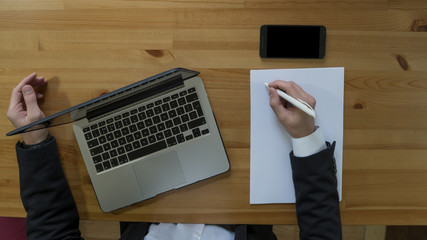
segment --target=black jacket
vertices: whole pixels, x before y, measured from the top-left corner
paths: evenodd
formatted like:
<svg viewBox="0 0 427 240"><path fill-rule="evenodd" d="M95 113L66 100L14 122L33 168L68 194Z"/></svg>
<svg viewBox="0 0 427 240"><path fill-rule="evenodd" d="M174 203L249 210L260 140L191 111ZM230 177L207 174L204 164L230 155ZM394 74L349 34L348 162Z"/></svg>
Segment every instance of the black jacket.
<svg viewBox="0 0 427 240"><path fill-rule="evenodd" d="M76 206L69 187L64 175L60 162L55 139L52 139L28 150L22 143L17 143L16 148L19 167L21 196L24 207L27 213L26 222L28 240L59 239L82 239L79 229L79 218ZM335 144L329 145L327 149L311 156L303 158L297 158L290 153L296 197L296 203L298 223L300 230L300 239L341 239L341 227L337 189L337 183L335 175L335 165L333 155ZM275 238L270 226L236 225L235 229L236 235L235 239L259 239L263 240ZM149 223L134 223L128 225L121 238L127 240L139 238L148 232Z"/></svg>

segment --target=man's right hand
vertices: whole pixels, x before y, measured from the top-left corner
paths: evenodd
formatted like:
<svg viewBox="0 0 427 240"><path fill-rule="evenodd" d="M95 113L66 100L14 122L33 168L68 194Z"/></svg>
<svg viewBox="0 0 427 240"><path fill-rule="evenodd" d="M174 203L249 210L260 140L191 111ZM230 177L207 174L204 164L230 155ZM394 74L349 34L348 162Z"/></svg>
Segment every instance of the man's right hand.
<svg viewBox="0 0 427 240"><path fill-rule="evenodd" d="M311 134L315 131L314 122L314 118L308 115L299 109L294 107L289 103L278 95L275 89L279 89L285 92L291 96L297 99L301 99L307 103L314 109L316 104L315 98L305 92L302 88L292 81L288 82L286 81L277 80L269 84L270 105L273 110L280 121L293 138L299 138L307 136Z"/></svg>

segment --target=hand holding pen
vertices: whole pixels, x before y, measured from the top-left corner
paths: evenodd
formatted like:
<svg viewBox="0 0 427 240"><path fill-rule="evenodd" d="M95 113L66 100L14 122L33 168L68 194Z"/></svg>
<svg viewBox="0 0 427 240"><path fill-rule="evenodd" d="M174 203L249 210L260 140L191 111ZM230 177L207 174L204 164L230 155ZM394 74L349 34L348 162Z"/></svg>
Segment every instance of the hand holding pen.
<svg viewBox="0 0 427 240"><path fill-rule="evenodd" d="M314 110L316 103L315 98L304 91L302 88L292 81L289 82L285 81L277 80L268 84L268 88L270 97L270 105L280 121L293 138L299 138L307 136L314 132L315 129L314 124L315 115ZM277 90L281 90L287 94L279 93L283 96L281 98Z"/></svg>

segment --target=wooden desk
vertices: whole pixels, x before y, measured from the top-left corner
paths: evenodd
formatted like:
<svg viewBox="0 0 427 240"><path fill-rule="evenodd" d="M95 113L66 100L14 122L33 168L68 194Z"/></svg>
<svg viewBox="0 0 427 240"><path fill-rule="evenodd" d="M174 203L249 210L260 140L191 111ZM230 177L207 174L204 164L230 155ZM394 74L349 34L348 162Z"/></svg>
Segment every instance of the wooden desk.
<svg viewBox="0 0 427 240"><path fill-rule="evenodd" d="M6 117L11 90L23 77L34 71L48 78L49 84L45 91L46 99L41 105L46 114L53 113L133 82L174 67L183 67L200 71L219 125L231 163L231 169L228 173L108 214L101 213L70 125L53 128L50 133L57 138L63 166L82 219L147 221L164 222L247 223L296 224L295 209L293 204L249 205L249 166L250 128L249 70L269 68L345 67L345 114L342 218L343 224L394 224L427 225L427 1L382 0L370 1L345 0L321 1L274 1L252 0L195 1L172 0L168 1L72 0L23 0L19 1L0 1L0 106L1 110L0 161L0 216L26 216L20 200L18 171L14 146L19 137L5 137L5 133L13 128ZM261 60L258 55L259 27L264 24L321 24L327 27L327 47L325 60Z"/></svg>

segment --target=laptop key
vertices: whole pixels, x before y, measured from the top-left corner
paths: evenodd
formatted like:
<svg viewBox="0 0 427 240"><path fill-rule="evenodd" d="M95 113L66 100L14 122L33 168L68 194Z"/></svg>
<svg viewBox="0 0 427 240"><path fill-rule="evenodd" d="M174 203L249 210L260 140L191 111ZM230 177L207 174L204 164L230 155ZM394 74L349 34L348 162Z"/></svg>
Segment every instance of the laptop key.
<svg viewBox="0 0 427 240"><path fill-rule="evenodd" d="M164 121L168 120L169 118L167 113L162 113L161 116L161 120Z"/></svg>
<svg viewBox="0 0 427 240"><path fill-rule="evenodd" d="M84 135L86 140L89 140L93 138L91 133L89 132L85 134Z"/></svg>
<svg viewBox="0 0 427 240"><path fill-rule="evenodd" d="M158 130L161 131L165 130L166 128L165 124L163 123L161 123L157 125Z"/></svg>
<svg viewBox="0 0 427 240"><path fill-rule="evenodd" d="M111 145L108 143L107 143L103 145L104 151L107 151L111 150Z"/></svg>
<svg viewBox="0 0 427 240"><path fill-rule="evenodd" d="M142 136L141 132L136 132L132 135L134 135L135 140L138 140L142 138Z"/></svg>
<svg viewBox="0 0 427 240"><path fill-rule="evenodd" d="M180 134L176 136L176 138L179 144L180 143L181 143L185 141L185 138L183 134Z"/></svg>
<svg viewBox="0 0 427 240"><path fill-rule="evenodd" d="M134 138L132 134L128 135L126 137L127 142L129 143L134 141Z"/></svg>
<svg viewBox="0 0 427 240"><path fill-rule="evenodd" d="M149 109L149 111L148 109L146 113L147 117L151 117L154 116L154 111L151 109Z"/></svg>
<svg viewBox="0 0 427 240"><path fill-rule="evenodd" d="M148 140L150 144L156 142L156 139L154 135L152 135L148 137Z"/></svg>
<svg viewBox="0 0 427 240"><path fill-rule="evenodd" d="M178 99L178 104L181 106L185 104L186 104L185 98L183 97Z"/></svg>
<svg viewBox="0 0 427 240"><path fill-rule="evenodd" d="M138 122L137 125L138 130L143 130L141 129L145 128L145 126L144 122L140 121L142 122Z"/></svg>
<svg viewBox="0 0 427 240"><path fill-rule="evenodd" d="M121 147L117 148L118 155L119 154L124 154L125 152L125 151L124 147Z"/></svg>
<svg viewBox="0 0 427 240"><path fill-rule="evenodd" d="M125 136L129 134L129 129L126 127L121 130L121 131L124 137Z"/></svg>
<svg viewBox="0 0 427 240"><path fill-rule="evenodd" d="M170 104L166 103L162 105L162 110L165 111L169 111L170 109L169 105Z"/></svg>
<svg viewBox="0 0 427 240"><path fill-rule="evenodd" d="M192 130L194 138L195 137L197 137L201 136L201 132L200 132L199 128L196 128Z"/></svg>
<svg viewBox="0 0 427 240"><path fill-rule="evenodd" d="M161 122L160 117L158 116L154 116L152 119L154 124L159 124L157 123Z"/></svg>
<svg viewBox="0 0 427 240"><path fill-rule="evenodd" d="M115 130L115 128L113 124L108 124L110 125L107 125L108 130L111 132Z"/></svg>
<svg viewBox="0 0 427 240"><path fill-rule="evenodd" d="M120 145L122 145L126 144L126 139L123 137L118 139Z"/></svg>
<svg viewBox="0 0 427 240"><path fill-rule="evenodd" d="M120 164L124 164L124 163L128 162L128 159L126 155L122 155L118 157L118 160Z"/></svg>
<svg viewBox="0 0 427 240"><path fill-rule="evenodd" d="M114 149L109 152L111 157L116 157L118 154L116 150Z"/></svg>
<svg viewBox="0 0 427 240"><path fill-rule="evenodd" d="M115 122L115 125L116 129L119 129L123 127L123 126L122 122Z"/></svg>
<svg viewBox="0 0 427 240"><path fill-rule="evenodd" d="M173 146L177 144L176 138L175 137L171 137L166 140L167 142L168 147L169 147Z"/></svg>
<svg viewBox="0 0 427 240"><path fill-rule="evenodd" d="M134 116L130 116L132 117L130 118L132 123L135 123L139 121L138 117L136 115L132 115Z"/></svg>
<svg viewBox="0 0 427 240"><path fill-rule="evenodd" d="M103 171L104 170L102 164L103 163L100 163L95 165L96 170L98 173Z"/></svg>
<svg viewBox="0 0 427 240"><path fill-rule="evenodd" d="M103 162L104 171L105 170L107 170L111 168L111 165L109 161L107 161Z"/></svg>
<svg viewBox="0 0 427 240"><path fill-rule="evenodd" d="M106 135L108 141L110 141L114 140L114 137L112 133L110 133Z"/></svg>
<svg viewBox="0 0 427 240"><path fill-rule="evenodd" d="M99 137L100 135L100 133L98 129L96 129L92 131L92 135L95 137Z"/></svg>
<svg viewBox="0 0 427 240"><path fill-rule="evenodd" d="M131 122L129 118L126 118L122 120L122 121L125 127L126 126L127 126L131 124Z"/></svg>
<svg viewBox="0 0 427 240"><path fill-rule="evenodd" d="M207 123L206 122L206 121L204 117L202 117L197 119L196 119L188 122L188 125L189 129L192 129L200 126Z"/></svg>
<svg viewBox="0 0 427 240"><path fill-rule="evenodd" d="M180 133L180 129L178 127L174 127L172 128L172 132L175 136L176 135Z"/></svg>
<svg viewBox="0 0 427 240"><path fill-rule="evenodd" d="M113 140L111 143L112 148L115 148L119 146L119 144L117 140Z"/></svg>
<svg viewBox="0 0 427 240"><path fill-rule="evenodd" d="M155 114L159 114L162 113L162 110L160 106L158 106L154 108L154 110Z"/></svg>
<svg viewBox="0 0 427 240"><path fill-rule="evenodd" d="M190 119L192 120L198 117L197 113L195 112L197 111L192 111L194 112L190 112L189 115Z"/></svg>
<svg viewBox="0 0 427 240"><path fill-rule="evenodd" d="M163 100L163 102L168 102L172 99L169 97L165 97Z"/></svg>
<svg viewBox="0 0 427 240"><path fill-rule="evenodd" d="M103 150L102 146L100 146L90 149L91 156L94 156L99 154L103 152Z"/></svg>
<svg viewBox="0 0 427 240"><path fill-rule="evenodd" d="M103 153L102 156L103 160L108 160L110 157L109 153L107 152Z"/></svg>
<svg viewBox="0 0 427 240"><path fill-rule="evenodd" d="M125 148L127 152L129 152L133 150L133 148L131 144L127 144L126 146L125 144Z"/></svg>
<svg viewBox="0 0 427 240"><path fill-rule="evenodd" d="M149 134L149 133L148 129L143 129L141 132L143 136L143 137L147 137Z"/></svg>
<svg viewBox="0 0 427 240"><path fill-rule="evenodd" d="M144 106L142 106L138 108L139 113L140 112L145 111L146 107Z"/></svg>
<svg viewBox="0 0 427 240"><path fill-rule="evenodd" d="M188 104L184 106L186 112L189 112L193 110L193 108L191 104Z"/></svg>
<svg viewBox="0 0 427 240"><path fill-rule="evenodd" d="M117 158L114 158L110 160L112 167L115 167L119 165Z"/></svg>
<svg viewBox="0 0 427 240"><path fill-rule="evenodd" d="M113 133L115 138L120 138L122 135L120 130L117 130Z"/></svg>
<svg viewBox="0 0 427 240"><path fill-rule="evenodd" d="M96 155L98 156L93 157L93 161L95 164L101 162L102 162L102 158L101 155Z"/></svg>
<svg viewBox="0 0 427 240"><path fill-rule="evenodd" d="M132 143L133 148L136 149L140 148L141 146L140 142L138 141L136 141Z"/></svg>
<svg viewBox="0 0 427 240"><path fill-rule="evenodd" d="M159 141L164 139L164 136L162 132L160 132L156 134L156 139Z"/></svg>
<svg viewBox="0 0 427 240"><path fill-rule="evenodd" d="M145 119L146 117L146 116L145 112L142 112L138 114L138 116L141 121Z"/></svg>
<svg viewBox="0 0 427 240"><path fill-rule="evenodd" d="M105 136L101 136L99 139L99 141L102 145L103 144L107 142L107 140Z"/></svg>
<svg viewBox="0 0 427 240"><path fill-rule="evenodd" d="M189 121L190 120L188 114L184 114L186 115L182 115L181 118L182 122L184 122L184 123Z"/></svg>
<svg viewBox="0 0 427 240"><path fill-rule="evenodd" d="M186 124L185 123L179 126L182 133L183 132L184 132L188 130L188 128Z"/></svg>
<svg viewBox="0 0 427 240"><path fill-rule="evenodd" d="M92 148L98 145L99 145L99 143L97 139L93 139L93 140L87 142L89 148Z"/></svg>
<svg viewBox="0 0 427 240"><path fill-rule="evenodd" d="M172 109L178 107L178 104L176 100L174 100L170 102L170 106Z"/></svg>
<svg viewBox="0 0 427 240"><path fill-rule="evenodd" d="M141 148L138 149L129 153L127 155L130 161L134 160L141 157L158 151L163 149L167 147L166 142L165 140L158 142L148 146Z"/></svg>
<svg viewBox="0 0 427 240"><path fill-rule="evenodd" d="M183 107L178 107L176 110L177 114L180 115L184 114L185 112Z"/></svg>
<svg viewBox="0 0 427 240"><path fill-rule="evenodd" d="M172 136L172 134L171 130L168 129L164 131L164 136L167 138Z"/></svg>
<svg viewBox="0 0 427 240"><path fill-rule="evenodd" d="M188 102L192 102L198 99L197 93L193 93L185 97L187 101Z"/></svg>
<svg viewBox="0 0 427 240"><path fill-rule="evenodd" d="M147 138L144 138L140 140L141 145L144 146L148 145L148 141Z"/></svg>

